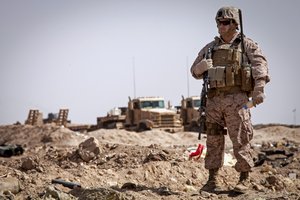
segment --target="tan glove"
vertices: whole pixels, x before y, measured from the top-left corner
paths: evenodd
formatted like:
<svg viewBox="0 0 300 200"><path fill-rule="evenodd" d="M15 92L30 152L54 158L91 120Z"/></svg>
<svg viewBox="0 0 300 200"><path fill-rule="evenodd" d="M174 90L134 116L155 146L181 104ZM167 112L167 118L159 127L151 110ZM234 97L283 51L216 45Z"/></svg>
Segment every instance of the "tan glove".
<svg viewBox="0 0 300 200"><path fill-rule="evenodd" d="M264 92L265 80L260 80L256 81L252 96L252 98L254 105L257 105L263 103L265 96Z"/></svg>
<svg viewBox="0 0 300 200"><path fill-rule="evenodd" d="M202 59L198 64L192 67L191 71L192 73L195 78L202 78L204 72L208 70L209 68L213 67L213 64L212 59Z"/></svg>

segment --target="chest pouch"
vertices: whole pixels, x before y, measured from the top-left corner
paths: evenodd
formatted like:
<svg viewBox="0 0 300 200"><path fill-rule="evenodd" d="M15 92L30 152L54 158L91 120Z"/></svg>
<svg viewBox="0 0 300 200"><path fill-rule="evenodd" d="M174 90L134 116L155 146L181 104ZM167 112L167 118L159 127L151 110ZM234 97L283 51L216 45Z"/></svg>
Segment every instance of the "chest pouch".
<svg viewBox="0 0 300 200"><path fill-rule="evenodd" d="M241 70L241 89L244 91L249 92L253 90L253 82L251 65L247 64L243 64Z"/></svg>
<svg viewBox="0 0 300 200"><path fill-rule="evenodd" d="M224 87L226 86L225 81L225 66L215 66L217 67L213 67L208 70L209 81L211 89L212 88L217 88Z"/></svg>
<svg viewBox="0 0 300 200"><path fill-rule="evenodd" d="M211 69L209 73L210 81L210 87L212 88L227 87L231 87L241 85L241 51L238 49L231 49L233 48L227 45L223 45L214 49L213 56L213 64L215 69Z"/></svg>
<svg viewBox="0 0 300 200"><path fill-rule="evenodd" d="M225 74L226 86L234 86L234 73L235 75L234 71L235 71L233 66L227 66L226 69Z"/></svg>

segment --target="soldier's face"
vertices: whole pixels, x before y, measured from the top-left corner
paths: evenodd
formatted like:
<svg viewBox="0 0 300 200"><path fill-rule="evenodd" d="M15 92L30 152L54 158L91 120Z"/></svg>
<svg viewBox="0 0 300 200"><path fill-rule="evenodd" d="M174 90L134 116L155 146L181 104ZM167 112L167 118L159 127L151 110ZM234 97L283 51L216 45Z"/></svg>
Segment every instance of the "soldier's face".
<svg viewBox="0 0 300 200"><path fill-rule="evenodd" d="M221 36L230 35L230 34L234 34L236 29L236 24L231 21L233 20L221 20L217 22L218 31Z"/></svg>

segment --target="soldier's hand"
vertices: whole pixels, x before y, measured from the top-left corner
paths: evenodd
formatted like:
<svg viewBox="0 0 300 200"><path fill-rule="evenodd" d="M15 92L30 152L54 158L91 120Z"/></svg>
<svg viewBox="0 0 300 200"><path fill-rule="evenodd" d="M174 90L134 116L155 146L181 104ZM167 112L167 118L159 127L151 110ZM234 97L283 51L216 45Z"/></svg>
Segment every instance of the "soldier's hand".
<svg viewBox="0 0 300 200"><path fill-rule="evenodd" d="M263 103L265 96L264 91L264 87L254 87L254 92L253 90L252 98L254 105L257 105Z"/></svg>
<svg viewBox="0 0 300 200"><path fill-rule="evenodd" d="M208 71L208 69L213 67L213 63L212 59L203 59L206 61L207 69Z"/></svg>
<svg viewBox="0 0 300 200"><path fill-rule="evenodd" d="M254 105L257 105L263 103L265 96L264 91L264 87L266 83L267 82L263 79L259 79L255 81L255 83L254 90L252 94L252 98Z"/></svg>
<svg viewBox="0 0 300 200"><path fill-rule="evenodd" d="M192 74L196 77L201 77L205 71L206 71L210 68L214 66L213 65L212 59L202 59L199 63L192 68Z"/></svg>

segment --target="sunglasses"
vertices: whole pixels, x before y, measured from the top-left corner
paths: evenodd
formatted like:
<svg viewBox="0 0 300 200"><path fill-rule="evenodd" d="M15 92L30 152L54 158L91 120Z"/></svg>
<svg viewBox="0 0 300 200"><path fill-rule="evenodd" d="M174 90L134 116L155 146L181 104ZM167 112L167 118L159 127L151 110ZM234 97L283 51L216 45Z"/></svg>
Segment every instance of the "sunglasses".
<svg viewBox="0 0 300 200"><path fill-rule="evenodd" d="M222 25L226 26L230 24L231 22L231 20L228 20L224 21L218 21L217 24L219 25L223 24Z"/></svg>

